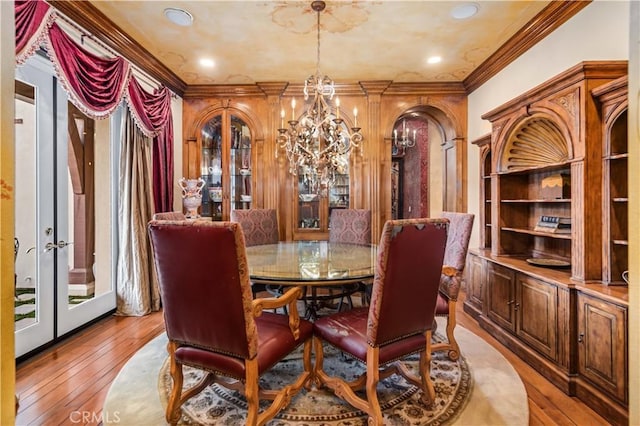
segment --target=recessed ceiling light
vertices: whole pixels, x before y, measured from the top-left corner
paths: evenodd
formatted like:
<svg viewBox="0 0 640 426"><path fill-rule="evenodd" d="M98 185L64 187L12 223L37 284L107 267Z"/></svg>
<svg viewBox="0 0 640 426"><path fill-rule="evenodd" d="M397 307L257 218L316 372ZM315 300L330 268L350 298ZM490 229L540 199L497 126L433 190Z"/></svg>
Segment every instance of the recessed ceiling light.
<svg viewBox="0 0 640 426"><path fill-rule="evenodd" d="M190 13L185 10L177 8L165 8L164 11L164 15L172 22L177 25L182 26L190 26L193 22L194 18Z"/></svg>
<svg viewBox="0 0 640 426"><path fill-rule="evenodd" d="M210 68L215 66L215 62L212 59L208 58L201 58L199 61L199 62L201 66Z"/></svg>
<svg viewBox="0 0 640 426"><path fill-rule="evenodd" d="M432 64L440 63L442 60L443 59L439 56L432 56L427 59L427 63Z"/></svg>
<svg viewBox="0 0 640 426"><path fill-rule="evenodd" d="M456 19L466 19L471 17L475 15L479 10L479 5L475 3L467 3L454 7L451 11L451 16Z"/></svg>

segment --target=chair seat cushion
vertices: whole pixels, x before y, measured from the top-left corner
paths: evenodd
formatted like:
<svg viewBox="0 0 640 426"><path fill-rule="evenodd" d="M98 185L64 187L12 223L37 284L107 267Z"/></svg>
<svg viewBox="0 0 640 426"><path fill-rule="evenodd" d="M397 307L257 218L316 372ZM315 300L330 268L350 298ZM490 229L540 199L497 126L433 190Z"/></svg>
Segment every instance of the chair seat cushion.
<svg viewBox="0 0 640 426"><path fill-rule="evenodd" d="M445 316L449 314L449 307L447 298L445 297L440 293L439 292L437 299L435 311L435 315L438 316Z"/></svg>
<svg viewBox="0 0 640 426"><path fill-rule="evenodd" d="M368 307L362 307L320 318L313 324L313 331L316 336L332 345L340 350L349 354L362 362L366 362L367 347L371 346L367 343L367 331ZM425 349L426 342L423 334L419 334L380 347L379 361L381 365L388 363Z"/></svg>
<svg viewBox="0 0 640 426"><path fill-rule="evenodd" d="M301 318L299 327L300 333L299 339L295 340L290 330L287 315L278 314L270 312L265 312L259 317L255 318L258 334L258 373L261 375L301 344L312 336L313 324ZM176 351L175 355L177 361L183 364L202 369L215 372L241 380L245 379L245 366L243 358L224 354L190 346L180 346Z"/></svg>

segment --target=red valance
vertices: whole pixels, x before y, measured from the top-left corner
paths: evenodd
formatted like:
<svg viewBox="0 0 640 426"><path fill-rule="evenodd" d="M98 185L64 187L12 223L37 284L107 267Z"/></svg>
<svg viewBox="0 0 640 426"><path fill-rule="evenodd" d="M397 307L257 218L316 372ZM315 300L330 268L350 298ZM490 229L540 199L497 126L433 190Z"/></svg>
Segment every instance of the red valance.
<svg viewBox="0 0 640 426"><path fill-rule="evenodd" d="M77 45L56 23L52 23L49 30L49 46L48 53L61 79L63 85L68 92L71 100L86 115L93 118L102 118L111 114L121 101L130 77L130 65L123 57L103 58L93 54Z"/></svg>
<svg viewBox="0 0 640 426"><path fill-rule="evenodd" d="M137 125L149 137L154 138L154 194L157 212L172 210L173 196L172 186L173 174L173 132L171 108L171 93L164 85L150 93L146 92L132 75L130 65L123 57L105 58L92 53L80 46L59 27L48 4L40 0L15 2L16 36L16 56L23 62L38 49L43 42L47 44L47 52L62 85L68 93L70 101L89 117L96 119L107 118L118 106L125 97Z"/></svg>
<svg viewBox="0 0 640 426"><path fill-rule="evenodd" d="M16 56L16 62L20 64L24 63L38 48L46 35L44 29L51 20L51 9L49 5L42 1L30 1L15 1L15 32L16 38L15 42L16 46L15 52Z"/></svg>
<svg viewBox="0 0 640 426"><path fill-rule="evenodd" d="M127 100L138 126L148 136L154 136L163 128L171 118L171 95L168 89L164 86L151 93L146 92L139 83L136 78L131 78L127 90Z"/></svg>

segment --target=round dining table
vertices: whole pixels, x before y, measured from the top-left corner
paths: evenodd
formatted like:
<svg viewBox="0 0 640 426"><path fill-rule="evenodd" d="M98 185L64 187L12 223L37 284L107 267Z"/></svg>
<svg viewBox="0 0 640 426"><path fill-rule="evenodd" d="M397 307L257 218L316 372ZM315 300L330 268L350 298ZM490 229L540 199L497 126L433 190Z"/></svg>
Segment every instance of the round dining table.
<svg viewBox="0 0 640 426"><path fill-rule="evenodd" d="M293 241L274 244L250 246L246 248L250 279L253 283L266 284L267 288L276 289L280 286L292 286L299 285L311 287L311 295L307 297L305 289L306 317L316 318L319 307L318 301L328 297L317 295L317 287L336 287L339 293L328 296L335 299L353 292L359 282L369 282L373 279L377 257L377 246L339 243L324 241Z"/></svg>

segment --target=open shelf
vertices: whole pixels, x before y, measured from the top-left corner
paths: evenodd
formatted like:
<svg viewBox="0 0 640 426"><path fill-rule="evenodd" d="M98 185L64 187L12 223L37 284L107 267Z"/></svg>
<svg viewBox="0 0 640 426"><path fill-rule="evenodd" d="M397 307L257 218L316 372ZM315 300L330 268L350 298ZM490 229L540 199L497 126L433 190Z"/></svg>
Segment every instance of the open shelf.
<svg viewBox="0 0 640 426"><path fill-rule="evenodd" d="M572 238L570 233L552 233L546 232L536 231L532 229L518 228L502 227L501 230L506 231L537 236L552 238L559 239L564 239L569 240Z"/></svg>
<svg viewBox="0 0 640 426"><path fill-rule="evenodd" d="M504 199L500 201L503 203L570 203L572 199Z"/></svg>

